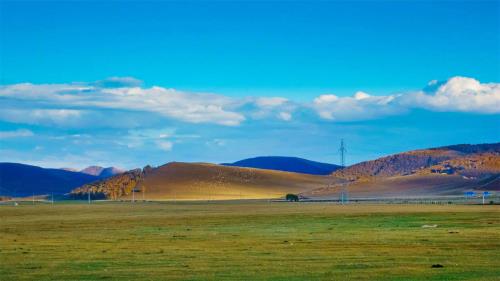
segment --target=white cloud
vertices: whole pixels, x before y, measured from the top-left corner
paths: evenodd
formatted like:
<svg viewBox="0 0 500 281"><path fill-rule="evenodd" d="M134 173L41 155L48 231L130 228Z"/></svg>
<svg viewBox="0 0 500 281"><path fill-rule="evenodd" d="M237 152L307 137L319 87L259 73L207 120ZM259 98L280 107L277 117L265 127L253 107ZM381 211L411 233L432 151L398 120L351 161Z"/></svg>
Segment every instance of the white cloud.
<svg viewBox="0 0 500 281"><path fill-rule="evenodd" d="M340 97L330 94L326 95L322 95L314 99L312 107L315 109L319 116L325 119L341 121L360 120L370 119L382 116L392 115L400 113L404 111L404 108L399 107L394 101L395 96L371 96L363 92L358 92L352 97Z"/></svg>
<svg viewBox="0 0 500 281"><path fill-rule="evenodd" d="M12 138L23 137L29 137L34 136L34 133L32 131L25 129L17 129L19 130L7 131L0 131L0 139Z"/></svg>
<svg viewBox="0 0 500 281"><path fill-rule="evenodd" d="M169 141L157 141L156 143L159 149L160 148L162 150L167 151L171 151L173 147L173 143Z"/></svg>
<svg viewBox="0 0 500 281"><path fill-rule="evenodd" d="M377 118L390 115L394 115L403 113L413 108L420 108L435 111L458 112L489 113L500 113L500 83L481 83L475 79L463 77L454 77L441 84L435 80L430 81L428 85L430 92L422 90L422 91L403 93L395 95L379 96L372 96L364 92L357 92L353 97L340 97L330 94L326 95L322 95L314 99L312 106L319 116L325 119L341 121L362 120Z"/></svg>
<svg viewBox="0 0 500 281"><path fill-rule="evenodd" d="M355 93L354 98L357 100L361 100L365 99L370 98L370 95L364 92L360 91L359 91Z"/></svg>
<svg viewBox="0 0 500 281"><path fill-rule="evenodd" d="M483 113L500 113L500 83L481 83L473 78L459 77L453 77L438 87L434 93L428 94L423 91L406 95L401 98L403 104L410 107L423 108L431 110L442 111L476 112ZM431 85L437 85L436 81Z"/></svg>
<svg viewBox="0 0 500 281"><path fill-rule="evenodd" d="M174 144L182 143L189 139L197 139L201 137L199 135L191 134L177 134L175 128L160 128L156 129L138 129L128 130L127 134L113 141L116 144L130 148L136 148L143 147L155 146L163 150L169 151L173 148Z"/></svg>
<svg viewBox="0 0 500 281"><path fill-rule="evenodd" d="M81 123L84 111L71 109L41 109L37 108L31 109L25 108L27 109L2 109L0 112L0 119L10 122L17 123L40 125L62 125L77 124Z"/></svg>
<svg viewBox="0 0 500 281"><path fill-rule="evenodd" d="M158 129L137 129L129 130L128 133L128 137L131 138L147 140L148 139L162 139L167 138L173 136L175 132L175 128L160 128Z"/></svg>
<svg viewBox="0 0 500 281"><path fill-rule="evenodd" d="M240 124L245 118L243 115L231 110L235 107L236 101L224 96L212 94L204 94L190 93L159 87L153 87L148 89L136 88L122 88L102 90L107 99L114 101L111 103L104 99L94 104L96 106L155 112L165 116L193 123L212 123L231 126Z"/></svg>
<svg viewBox="0 0 500 281"><path fill-rule="evenodd" d="M257 98L255 102L257 106L262 107L275 107L280 106L284 104L288 101L288 99L280 97L263 97L261 98Z"/></svg>
<svg viewBox="0 0 500 281"><path fill-rule="evenodd" d="M278 118L283 120L286 121L290 121L292 118L292 114L288 112L279 112L278 117Z"/></svg>
<svg viewBox="0 0 500 281"><path fill-rule="evenodd" d="M237 98L208 93L195 93L154 86L149 88L140 87L141 81L130 77L113 77L104 80L88 83L48 84L32 84L28 83L0 86L0 120L15 123L51 126L72 126L77 128L83 126L96 126L118 128L139 128L156 121L156 127L166 118L191 123L204 123L228 126L237 126L249 117L258 120L268 118L275 118L285 121L290 121L295 111L314 111L322 119L342 121L365 120L400 114L415 108L437 111L460 112L470 112L491 114L500 113L500 83L482 83L472 78L454 77L445 82L431 81L424 90L381 96L376 96L360 91L349 97L342 97L328 93L317 97L310 103L301 103L292 101L282 97L243 97Z"/></svg>
<svg viewBox="0 0 500 281"><path fill-rule="evenodd" d="M159 87L144 88L134 87L103 88L90 85L76 84L56 84L48 85L16 84L0 87L0 97L8 98L19 101L29 102L31 106L43 106L71 108L80 108L129 110L155 113L167 117L193 123L211 123L230 126L238 125L246 119L243 115L233 110L238 105L238 101L221 95L190 93ZM69 113L68 109L51 109L53 113ZM15 114L10 114L8 121L16 122ZM23 122L25 118L19 116L19 122Z"/></svg>
<svg viewBox="0 0 500 281"><path fill-rule="evenodd" d="M112 77L94 82L94 86L95 85L99 87L108 88L131 87L136 87L140 86L143 82L140 80L133 77Z"/></svg>
<svg viewBox="0 0 500 281"><path fill-rule="evenodd" d="M206 145L211 146L216 146L221 147L226 145L226 140L222 139L217 139L217 138L210 141L208 141L207 140Z"/></svg>
<svg viewBox="0 0 500 281"><path fill-rule="evenodd" d="M254 100L256 108L248 113L255 119L262 119L272 117L274 117L284 121L289 121L292 117L292 112L296 109L297 105L285 98L279 97L261 97Z"/></svg>
<svg viewBox="0 0 500 281"><path fill-rule="evenodd" d="M134 129L128 130L128 133L124 136L120 137L119 139L115 140L115 143L122 146L126 146L129 148L136 148L141 147L147 143L155 143L158 147L158 142L165 140L172 137L176 137L175 133L175 129L171 128L161 128L157 129Z"/></svg>

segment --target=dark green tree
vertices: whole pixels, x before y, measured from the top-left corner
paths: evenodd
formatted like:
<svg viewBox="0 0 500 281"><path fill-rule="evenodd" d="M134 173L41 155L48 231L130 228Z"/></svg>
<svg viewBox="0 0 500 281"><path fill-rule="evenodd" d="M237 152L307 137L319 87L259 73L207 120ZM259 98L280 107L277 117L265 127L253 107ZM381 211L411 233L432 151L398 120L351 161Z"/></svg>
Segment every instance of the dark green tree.
<svg viewBox="0 0 500 281"><path fill-rule="evenodd" d="M295 202L299 201L299 196L294 194L287 194L286 196L286 200L291 202Z"/></svg>

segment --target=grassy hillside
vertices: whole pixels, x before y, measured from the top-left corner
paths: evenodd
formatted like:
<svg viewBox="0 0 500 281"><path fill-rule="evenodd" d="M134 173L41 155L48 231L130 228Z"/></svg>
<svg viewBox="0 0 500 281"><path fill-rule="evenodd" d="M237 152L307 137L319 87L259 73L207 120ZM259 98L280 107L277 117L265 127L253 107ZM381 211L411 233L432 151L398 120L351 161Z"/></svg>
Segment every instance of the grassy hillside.
<svg viewBox="0 0 500 281"><path fill-rule="evenodd" d="M335 172L333 176L345 179L350 182L304 192L304 196L321 198L338 197L343 189L347 189L352 198L395 197L417 197L451 195L460 195L469 190L486 190L495 191L500 190L500 143L494 144L466 145L456 145L429 149L410 151L360 163Z"/></svg>
<svg viewBox="0 0 500 281"><path fill-rule="evenodd" d="M93 199L117 199L121 197L131 193L134 188L138 185L144 176L145 172L139 168L134 170L128 171L111 177L107 179L96 181L89 184L84 185L75 189L71 191L70 196L76 199L86 199L90 190L92 200Z"/></svg>
<svg viewBox="0 0 500 281"><path fill-rule="evenodd" d="M447 161L477 154L481 154L492 159L487 161L500 163L500 142L493 144L465 145L458 145L427 149L405 152L380 158L375 160L359 163L333 173L334 176L350 180L366 179L372 177L389 177L413 174L418 172L423 169L443 163ZM494 172L500 173L500 164L491 166L495 166ZM474 169L480 173L482 172L479 166ZM487 173L492 172L489 169Z"/></svg>
<svg viewBox="0 0 500 281"><path fill-rule="evenodd" d="M85 196L89 188L95 194L100 193L111 199L131 199L132 190L135 186L137 199L142 199L144 194L144 199L165 200L185 200L242 199L275 198L282 197L288 193L297 193L325 186L331 177L318 176L261 169L234 167L201 163L184 163L175 162L145 171L132 171L74 190L73 195Z"/></svg>
<svg viewBox="0 0 500 281"><path fill-rule="evenodd" d="M71 193L76 197L86 197L89 189L95 198L122 199L131 199L133 189L137 199L164 200L191 200L280 198L289 193L300 193L305 196L318 197L336 197L344 186L348 187L352 197L425 196L460 194L468 190L499 190L498 178L500 174L500 144L484 144L482 145L460 145L406 152L360 163L335 172L329 176L320 176L269 170L200 163L170 163L153 169L135 170L78 188Z"/></svg>

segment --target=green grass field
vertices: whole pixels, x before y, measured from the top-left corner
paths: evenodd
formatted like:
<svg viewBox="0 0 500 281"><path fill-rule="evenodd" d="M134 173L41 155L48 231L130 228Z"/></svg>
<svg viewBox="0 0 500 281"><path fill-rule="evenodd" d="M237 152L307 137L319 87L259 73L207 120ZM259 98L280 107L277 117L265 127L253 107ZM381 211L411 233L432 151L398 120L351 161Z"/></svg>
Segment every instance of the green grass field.
<svg viewBox="0 0 500 281"><path fill-rule="evenodd" d="M90 206L83 204L0 206L0 280L427 280L500 280L500 206L414 205L357 205L341 206L329 203L206 202L202 203L96 203ZM434 264L442 264L444 268L430 268ZM435 224L435 229L421 226Z"/></svg>

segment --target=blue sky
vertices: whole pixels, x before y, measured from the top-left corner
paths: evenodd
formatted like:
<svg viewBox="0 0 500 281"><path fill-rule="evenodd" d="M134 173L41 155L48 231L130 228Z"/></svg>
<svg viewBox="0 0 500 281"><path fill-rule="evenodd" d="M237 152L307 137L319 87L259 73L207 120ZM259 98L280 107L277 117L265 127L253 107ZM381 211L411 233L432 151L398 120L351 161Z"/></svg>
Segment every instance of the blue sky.
<svg viewBox="0 0 500 281"><path fill-rule="evenodd" d="M131 168L150 164L157 165L172 161L226 162L259 155L289 155L329 162L338 162L337 148L341 138L347 140L349 164L405 150L458 143L498 142L500 134L500 5L498 1L443 1L265 2L212 2L208 1L172 2L157 1L149 2L1 2L0 6L0 161L30 163L50 167L83 167L90 164L109 165Z"/></svg>

